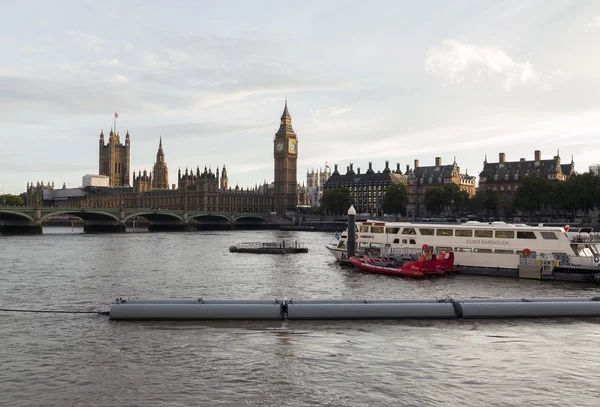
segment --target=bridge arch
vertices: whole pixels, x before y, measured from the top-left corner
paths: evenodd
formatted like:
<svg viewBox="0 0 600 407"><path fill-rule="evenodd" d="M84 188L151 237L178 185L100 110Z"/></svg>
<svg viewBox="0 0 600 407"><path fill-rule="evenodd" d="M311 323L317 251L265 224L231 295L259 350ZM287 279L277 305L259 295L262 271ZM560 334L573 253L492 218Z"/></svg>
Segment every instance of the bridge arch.
<svg viewBox="0 0 600 407"><path fill-rule="evenodd" d="M145 212L137 212L126 215L125 220L126 221L133 218L138 217L142 217L150 221L169 220L173 218L177 221L183 223L183 218L175 213L164 212L152 211L147 211Z"/></svg>
<svg viewBox="0 0 600 407"><path fill-rule="evenodd" d="M85 221L93 221L110 220L114 221L119 222L119 218L116 215L109 213L97 211L76 210L70 209L68 210L59 210L48 212L42 215L41 219L42 221L51 216L61 215L62 214L75 216L80 218Z"/></svg>
<svg viewBox="0 0 600 407"><path fill-rule="evenodd" d="M0 209L0 223L4 220L20 220L24 219L28 221L32 224L34 223L34 218L27 213L23 212L13 211L5 209Z"/></svg>
<svg viewBox="0 0 600 407"><path fill-rule="evenodd" d="M266 218L262 216L258 215L250 214L244 214L246 215L241 215L235 218L234 223L235 224L266 224L268 223Z"/></svg>
<svg viewBox="0 0 600 407"><path fill-rule="evenodd" d="M189 217L194 219L198 222L202 220L207 221L214 220L224 222L222 221L227 221L227 223L231 223L231 219L227 215L215 213L204 213L195 215Z"/></svg>

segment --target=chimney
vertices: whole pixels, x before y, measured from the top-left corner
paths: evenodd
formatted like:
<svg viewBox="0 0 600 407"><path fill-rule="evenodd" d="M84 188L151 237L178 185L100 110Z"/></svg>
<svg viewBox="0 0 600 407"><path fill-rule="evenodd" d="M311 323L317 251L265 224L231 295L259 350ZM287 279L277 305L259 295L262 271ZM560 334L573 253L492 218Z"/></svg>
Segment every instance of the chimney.
<svg viewBox="0 0 600 407"><path fill-rule="evenodd" d="M500 152L502 153L499 153L499 163L505 163L505 159L506 157L504 152Z"/></svg>
<svg viewBox="0 0 600 407"><path fill-rule="evenodd" d="M414 167L416 170L419 166L419 161L420 160L416 159L414 161Z"/></svg>
<svg viewBox="0 0 600 407"><path fill-rule="evenodd" d="M338 170L338 164L334 164L334 172L336 172L337 174Z"/></svg>
<svg viewBox="0 0 600 407"><path fill-rule="evenodd" d="M389 161L385 161L385 168L388 169L389 167Z"/></svg>
<svg viewBox="0 0 600 407"><path fill-rule="evenodd" d="M435 160L435 166L437 167L441 167L442 164L441 157L436 157Z"/></svg>
<svg viewBox="0 0 600 407"><path fill-rule="evenodd" d="M353 172L354 172L353 167L353 163L350 163L350 171Z"/></svg>
<svg viewBox="0 0 600 407"><path fill-rule="evenodd" d="M369 170L372 170L372 162L369 162Z"/></svg>
<svg viewBox="0 0 600 407"><path fill-rule="evenodd" d="M397 165L396 172L399 173L400 173L401 169L400 171L400 163L397 163Z"/></svg>
<svg viewBox="0 0 600 407"><path fill-rule="evenodd" d="M361 170L360 167L357 167L357 174L361 174Z"/></svg>
<svg viewBox="0 0 600 407"><path fill-rule="evenodd" d="M520 158L521 163L522 162L526 161L526 159L524 158Z"/></svg>
<svg viewBox="0 0 600 407"><path fill-rule="evenodd" d="M541 151L539 150L535 150L534 157L535 155L535 161L537 162L541 161Z"/></svg>

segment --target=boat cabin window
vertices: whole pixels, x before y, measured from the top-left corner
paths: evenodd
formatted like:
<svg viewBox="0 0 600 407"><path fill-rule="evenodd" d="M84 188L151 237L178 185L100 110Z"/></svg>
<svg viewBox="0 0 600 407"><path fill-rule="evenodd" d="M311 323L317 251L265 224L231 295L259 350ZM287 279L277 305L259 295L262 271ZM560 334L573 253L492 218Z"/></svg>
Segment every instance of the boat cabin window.
<svg viewBox="0 0 600 407"><path fill-rule="evenodd" d="M382 226L372 226L371 229L371 233L384 233L384 227Z"/></svg>
<svg viewBox="0 0 600 407"><path fill-rule="evenodd" d="M386 233L389 234L398 234L400 228L394 227L387 227L386 229Z"/></svg>
<svg viewBox="0 0 600 407"><path fill-rule="evenodd" d="M416 244L416 240L414 239L410 239L410 244Z"/></svg>
<svg viewBox="0 0 600 407"><path fill-rule="evenodd" d="M475 237L486 238L492 238L493 236L493 231L491 230L475 230Z"/></svg>
<svg viewBox="0 0 600 407"><path fill-rule="evenodd" d="M473 231L471 230L460 229L456 229L455 232L455 236L462 237L472 237L473 235Z"/></svg>
<svg viewBox="0 0 600 407"><path fill-rule="evenodd" d="M456 247L455 250L457 252L471 252L474 250L471 248L464 248Z"/></svg>
<svg viewBox="0 0 600 407"><path fill-rule="evenodd" d="M436 235L439 236L453 236L453 230L451 229L437 229L436 231Z"/></svg>
<svg viewBox="0 0 600 407"><path fill-rule="evenodd" d="M558 240L558 238L555 232L548 232L542 231L540 233L543 239L550 240Z"/></svg>
<svg viewBox="0 0 600 407"><path fill-rule="evenodd" d="M408 242L408 240L406 239L402 239L402 243L405 244L409 243Z"/></svg>
<svg viewBox="0 0 600 407"><path fill-rule="evenodd" d="M359 242L358 250L359 248L359 250L363 250L369 246L369 242Z"/></svg>
<svg viewBox="0 0 600 407"><path fill-rule="evenodd" d="M517 238L520 239L536 239L535 233L532 231L518 231L517 234Z"/></svg>
<svg viewBox="0 0 600 407"><path fill-rule="evenodd" d="M359 232L364 233L368 233L369 231L369 226L367 226L361 225L359 229Z"/></svg>
<svg viewBox="0 0 600 407"><path fill-rule="evenodd" d="M416 230L413 228L405 228L402 230L402 234L409 235L414 235L416 234Z"/></svg>
<svg viewBox="0 0 600 407"><path fill-rule="evenodd" d="M492 249L478 248L474 248L473 250L474 252L485 253L492 253Z"/></svg>
<svg viewBox="0 0 600 407"><path fill-rule="evenodd" d="M345 249L346 247L345 241L341 240L340 240L337 247L339 249Z"/></svg>
<svg viewBox="0 0 600 407"><path fill-rule="evenodd" d="M495 233L495 237L498 238L514 238L514 231L507 231L497 230Z"/></svg>
<svg viewBox="0 0 600 407"><path fill-rule="evenodd" d="M435 249L439 252L446 251L452 251L452 248L450 247L440 247L442 246L438 247Z"/></svg>
<svg viewBox="0 0 600 407"><path fill-rule="evenodd" d="M514 254L514 251L513 250L497 249L493 252L497 253L510 254Z"/></svg>
<svg viewBox="0 0 600 407"><path fill-rule="evenodd" d="M430 236L434 235L434 229L420 228L419 231L421 235L426 235Z"/></svg>

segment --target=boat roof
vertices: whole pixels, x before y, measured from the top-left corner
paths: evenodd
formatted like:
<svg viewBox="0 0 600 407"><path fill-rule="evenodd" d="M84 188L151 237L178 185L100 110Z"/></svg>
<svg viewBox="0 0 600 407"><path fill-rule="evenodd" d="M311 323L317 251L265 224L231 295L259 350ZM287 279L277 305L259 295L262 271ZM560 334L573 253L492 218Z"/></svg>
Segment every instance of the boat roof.
<svg viewBox="0 0 600 407"><path fill-rule="evenodd" d="M367 220L368 221L358 223L365 224L370 224L374 226L401 227L439 228L443 227L462 228L466 228L499 229L503 228L508 229L542 229L550 231L565 231L564 227L554 226L545 226L541 223L536 226L533 226L525 224L513 224L500 221L489 222L471 221L460 223L422 223L402 222Z"/></svg>

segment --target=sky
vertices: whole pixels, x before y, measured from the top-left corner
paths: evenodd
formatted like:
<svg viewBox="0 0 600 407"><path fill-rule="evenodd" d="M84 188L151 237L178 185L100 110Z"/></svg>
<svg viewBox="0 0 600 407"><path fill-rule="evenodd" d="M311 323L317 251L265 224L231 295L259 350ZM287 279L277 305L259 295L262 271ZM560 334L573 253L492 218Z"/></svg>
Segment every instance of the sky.
<svg viewBox="0 0 600 407"><path fill-rule="evenodd" d="M433 165L437 155L447 164L455 158L462 171L477 176L487 153L488 161L497 162L500 151L506 153L507 160L533 159L534 150L541 150L543 158L552 158L559 149L563 162L573 159L578 172L599 161L600 127L600 2L555 0L509 1L339 1L335 0L275 1L48 1L2 1L0 23L0 192L17 194L25 191L27 182L54 181L56 186L79 187L84 174L98 174L98 142L101 129L108 135L118 112L117 127L122 139L128 129L131 137L131 170L152 170L161 135L171 183L177 183L177 169L227 166L230 185L244 187L273 180L273 140L286 99L299 142L298 180L305 180L306 171L338 163L342 174L350 163L365 170L371 161L375 170L383 170L386 160L393 166Z"/></svg>

